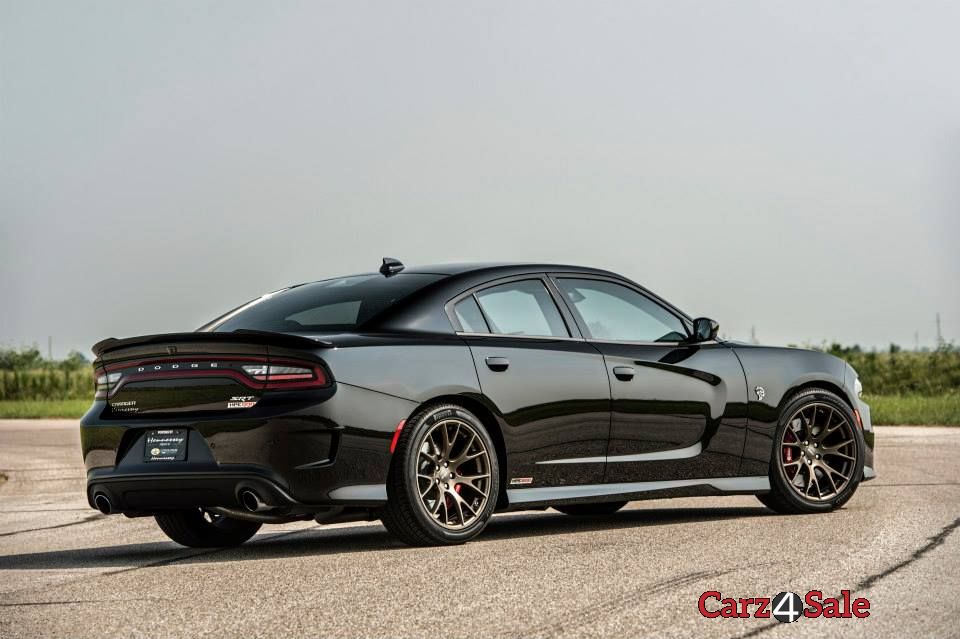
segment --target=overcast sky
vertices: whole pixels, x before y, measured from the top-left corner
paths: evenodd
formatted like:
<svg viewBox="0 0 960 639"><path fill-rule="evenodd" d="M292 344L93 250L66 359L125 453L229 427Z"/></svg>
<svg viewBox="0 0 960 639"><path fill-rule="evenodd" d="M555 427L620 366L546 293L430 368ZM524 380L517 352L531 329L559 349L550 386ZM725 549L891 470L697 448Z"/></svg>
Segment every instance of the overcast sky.
<svg viewBox="0 0 960 639"><path fill-rule="evenodd" d="M0 0L0 345L40 344L52 335L56 357L109 336L190 330L237 303L291 283L375 269L384 254L414 263L503 260L575 263L610 268L639 281L691 313L717 318L725 335L777 344L830 341L871 345L933 343L938 310L946 339L960 340L960 40L957 2L500 2L51 2Z"/></svg>

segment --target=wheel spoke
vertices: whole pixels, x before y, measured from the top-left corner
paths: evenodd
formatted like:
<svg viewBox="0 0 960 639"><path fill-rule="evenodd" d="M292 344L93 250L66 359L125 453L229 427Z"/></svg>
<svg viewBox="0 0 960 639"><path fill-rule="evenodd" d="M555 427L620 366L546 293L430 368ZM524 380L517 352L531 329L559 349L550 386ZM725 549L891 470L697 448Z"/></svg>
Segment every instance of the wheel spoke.
<svg viewBox="0 0 960 639"><path fill-rule="evenodd" d="M832 487L833 493L831 494L835 494L839 492L837 485L834 481L829 471L832 470L828 466L824 465L828 471L823 474L827 477Z"/></svg>
<svg viewBox="0 0 960 639"><path fill-rule="evenodd" d="M471 447L477 438L476 433L471 433L470 437L462 451L456 458L450 460L450 465L455 468L468 460L468 454Z"/></svg>
<svg viewBox="0 0 960 639"><path fill-rule="evenodd" d="M466 507L470 512L472 517L475 517L477 513L463 497L455 491L451 491L450 493L456 503L461 516L461 521L464 521L463 514L463 508Z"/></svg>
<svg viewBox="0 0 960 639"><path fill-rule="evenodd" d="M812 439L814 434L813 429L815 424L816 412L816 404L812 408L812 416L808 419L806 429L806 434L808 439Z"/></svg>
<svg viewBox="0 0 960 639"><path fill-rule="evenodd" d="M816 488L817 492L817 499L822 498L822 490L817 477L815 467L811 467L811 477L813 478L813 482Z"/></svg>
<svg viewBox="0 0 960 639"><path fill-rule="evenodd" d="M825 458L827 455L841 457L850 461L855 461L855 458L846 454L835 451L829 450L824 450L822 454Z"/></svg>
<svg viewBox="0 0 960 639"><path fill-rule="evenodd" d="M822 454L830 454L839 453L841 449L845 448L850 445L855 441L851 439L843 442L837 445L829 447L822 449Z"/></svg>
<svg viewBox="0 0 960 639"><path fill-rule="evenodd" d="M827 417L821 430L816 437L816 441L821 442L834 430L830 428L830 423L834 416L834 410L832 407L828 407L829 411L830 411Z"/></svg>
<svg viewBox="0 0 960 639"><path fill-rule="evenodd" d="M446 421L440 425L442 436L442 449L440 455L444 458L448 458L451 445L448 428Z"/></svg>
<svg viewBox="0 0 960 639"><path fill-rule="evenodd" d="M420 493L420 497L423 499L430 493L432 489L439 489L439 488L436 482L432 480L430 480L427 486L427 488Z"/></svg>
<svg viewBox="0 0 960 639"><path fill-rule="evenodd" d="M839 476L845 481L849 481L849 477L846 475L835 469L828 467L828 468L830 472Z"/></svg>
<svg viewBox="0 0 960 639"><path fill-rule="evenodd" d="M457 484L468 487L476 491L486 498L487 494L487 491L479 487L475 482L489 478L489 474L478 474L480 475L463 476L459 476L455 479Z"/></svg>

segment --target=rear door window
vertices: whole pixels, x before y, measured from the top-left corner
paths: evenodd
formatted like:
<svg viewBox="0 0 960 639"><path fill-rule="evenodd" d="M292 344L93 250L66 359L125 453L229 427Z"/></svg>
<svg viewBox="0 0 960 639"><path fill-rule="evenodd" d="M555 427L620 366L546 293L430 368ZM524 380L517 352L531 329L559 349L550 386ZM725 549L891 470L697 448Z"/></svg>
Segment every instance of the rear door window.
<svg viewBox="0 0 960 639"><path fill-rule="evenodd" d="M490 332L503 335L569 337L569 333L560 313L542 281L538 279L511 282L481 290L476 293L477 300L489 325Z"/></svg>

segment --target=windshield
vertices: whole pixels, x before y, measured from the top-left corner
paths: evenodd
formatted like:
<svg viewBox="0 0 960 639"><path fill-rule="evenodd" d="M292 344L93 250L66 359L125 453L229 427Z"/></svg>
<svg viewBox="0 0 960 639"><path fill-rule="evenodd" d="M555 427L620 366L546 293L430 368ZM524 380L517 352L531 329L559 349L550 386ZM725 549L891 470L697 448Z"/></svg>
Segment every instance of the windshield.
<svg viewBox="0 0 960 639"><path fill-rule="evenodd" d="M400 274L389 277L376 274L351 276L301 285L264 296L215 321L204 329L216 332L228 332L240 329L279 332L316 332L349 331L357 328L408 295L445 277L433 274Z"/></svg>

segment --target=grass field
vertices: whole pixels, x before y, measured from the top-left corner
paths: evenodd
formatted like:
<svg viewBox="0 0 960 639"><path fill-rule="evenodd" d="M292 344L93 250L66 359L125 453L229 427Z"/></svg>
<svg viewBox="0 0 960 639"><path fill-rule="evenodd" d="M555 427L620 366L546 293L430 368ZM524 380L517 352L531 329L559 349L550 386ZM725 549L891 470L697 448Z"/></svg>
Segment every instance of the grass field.
<svg viewBox="0 0 960 639"><path fill-rule="evenodd" d="M881 395L865 396L864 400L871 406L872 423L880 425L960 425L960 394L954 393L931 397L916 395L899 396L893 395ZM74 400L33 401L29 400L12 400L0 401L0 418L80 418L92 404L89 399Z"/></svg>
<svg viewBox="0 0 960 639"><path fill-rule="evenodd" d="M960 426L960 394L955 393L929 397L916 395L864 396L864 401L870 406L872 423L882 425L953 425Z"/></svg>
<svg viewBox="0 0 960 639"><path fill-rule="evenodd" d="M27 418L78 418L82 416L93 402L89 399L78 399L76 400L52 400L48 401L30 400L10 400L0 401L0 419Z"/></svg>

